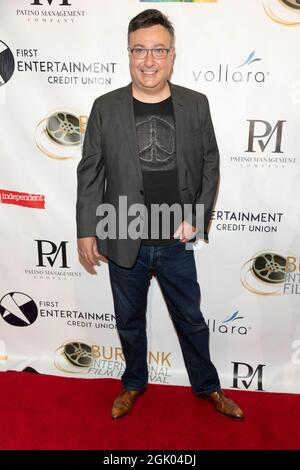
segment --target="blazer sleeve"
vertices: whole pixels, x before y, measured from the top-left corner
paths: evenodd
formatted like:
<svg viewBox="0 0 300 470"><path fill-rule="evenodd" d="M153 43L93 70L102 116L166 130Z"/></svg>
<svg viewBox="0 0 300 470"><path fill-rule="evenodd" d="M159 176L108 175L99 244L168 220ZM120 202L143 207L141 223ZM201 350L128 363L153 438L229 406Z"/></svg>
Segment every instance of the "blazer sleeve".
<svg viewBox="0 0 300 470"><path fill-rule="evenodd" d="M98 205L102 203L104 198L105 178L105 167L103 157L101 142L101 118L99 106L99 99L96 99L93 104L87 126L83 145L82 158L77 168L77 202L76 206L77 238L96 236L96 226L97 222L96 211Z"/></svg>
<svg viewBox="0 0 300 470"><path fill-rule="evenodd" d="M210 221L218 187L219 177L219 153L213 125L211 117L209 103L206 96L202 95L203 100L201 104L202 110L202 136L204 149L203 154L204 162L203 162L202 185L201 193L196 196L195 204L203 204L203 212L200 211L200 217L196 217L195 205L193 211L193 221L196 227L200 228L199 237L203 236L207 241L208 237L208 228Z"/></svg>

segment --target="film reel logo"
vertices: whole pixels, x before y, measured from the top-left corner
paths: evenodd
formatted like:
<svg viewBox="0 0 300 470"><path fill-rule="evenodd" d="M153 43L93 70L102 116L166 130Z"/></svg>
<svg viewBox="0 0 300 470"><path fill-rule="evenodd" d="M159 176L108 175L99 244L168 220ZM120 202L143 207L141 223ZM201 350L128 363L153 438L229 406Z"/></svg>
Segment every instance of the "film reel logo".
<svg viewBox="0 0 300 470"><path fill-rule="evenodd" d="M260 295L268 296L275 295L283 295L283 285L285 280L287 263L287 257L281 254L268 251L259 253L245 262L241 269L241 282L244 287L251 292Z"/></svg>
<svg viewBox="0 0 300 470"><path fill-rule="evenodd" d="M35 133L35 139L38 149L47 156L58 160L75 159L79 158L81 155L81 148L86 127L87 121L87 116L84 115L79 111L64 109L57 109L46 115L37 125Z"/></svg>
<svg viewBox="0 0 300 470"><path fill-rule="evenodd" d="M263 0L263 6L265 11L269 18L279 24L286 26L295 26L300 25L300 0Z"/></svg>
<svg viewBox="0 0 300 470"><path fill-rule="evenodd" d="M70 342L67 342L62 345L56 350L54 364L57 369L63 372L76 374L81 372L86 373L88 368L92 365L93 361L96 356L95 351L98 350L98 346L95 346L91 344L85 343L79 340L75 340Z"/></svg>

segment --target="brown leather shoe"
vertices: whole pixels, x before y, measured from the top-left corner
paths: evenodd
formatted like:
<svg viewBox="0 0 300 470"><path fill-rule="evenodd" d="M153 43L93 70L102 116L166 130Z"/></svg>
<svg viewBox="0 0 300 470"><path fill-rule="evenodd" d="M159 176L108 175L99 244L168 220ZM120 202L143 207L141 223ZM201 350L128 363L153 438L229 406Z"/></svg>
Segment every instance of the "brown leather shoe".
<svg viewBox="0 0 300 470"><path fill-rule="evenodd" d="M114 401L112 408L112 418L115 419L119 418L129 413L133 407L134 404L136 399L139 395L143 393L143 390L130 390L122 389L121 393L120 393Z"/></svg>
<svg viewBox="0 0 300 470"><path fill-rule="evenodd" d="M216 409L221 413L227 416L238 419L244 419L244 414L240 407L232 400L224 394L223 390L219 390L208 394L198 394L199 398L208 400L213 403Z"/></svg>

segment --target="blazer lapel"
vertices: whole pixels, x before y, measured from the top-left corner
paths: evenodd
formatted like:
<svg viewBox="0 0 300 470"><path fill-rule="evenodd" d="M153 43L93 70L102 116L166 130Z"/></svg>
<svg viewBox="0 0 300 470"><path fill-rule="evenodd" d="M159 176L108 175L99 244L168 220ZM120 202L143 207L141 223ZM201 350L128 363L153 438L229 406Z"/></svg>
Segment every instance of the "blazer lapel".
<svg viewBox="0 0 300 470"><path fill-rule="evenodd" d="M179 191L185 188L186 184L185 177L185 172L183 154L183 150L185 122L185 116L184 101L180 93L180 90L176 86L169 82L170 87L172 96L172 100L174 112L175 125L176 137L176 153L178 173L179 185Z"/></svg>
<svg viewBox="0 0 300 470"><path fill-rule="evenodd" d="M137 139L136 132L136 125L134 115L132 93L131 83L124 88L122 93L119 98L120 100L120 105L119 109L120 113L120 117L122 121L126 136L126 140L129 147L130 154L132 158L137 171L138 177L142 189L143 185L143 181L140 163L139 159ZM119 143L122 145L122 142Z"/></svg>

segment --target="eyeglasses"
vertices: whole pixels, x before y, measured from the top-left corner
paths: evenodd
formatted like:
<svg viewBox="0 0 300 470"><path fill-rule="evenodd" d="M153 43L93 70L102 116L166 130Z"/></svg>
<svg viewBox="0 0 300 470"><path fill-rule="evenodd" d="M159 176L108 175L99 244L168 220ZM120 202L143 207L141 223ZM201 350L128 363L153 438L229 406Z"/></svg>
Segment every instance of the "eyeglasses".
<svg viewBox="0 0 300 470"><path fill-rule="evenodd" d="M148 48L150 49L144 48L132 48L128 47L128 51L131 52L132 55L134 59L145 59L148 54L149 51L151 51L152 57L156 59L165 59L171 49L172 48Z"/></svg>

